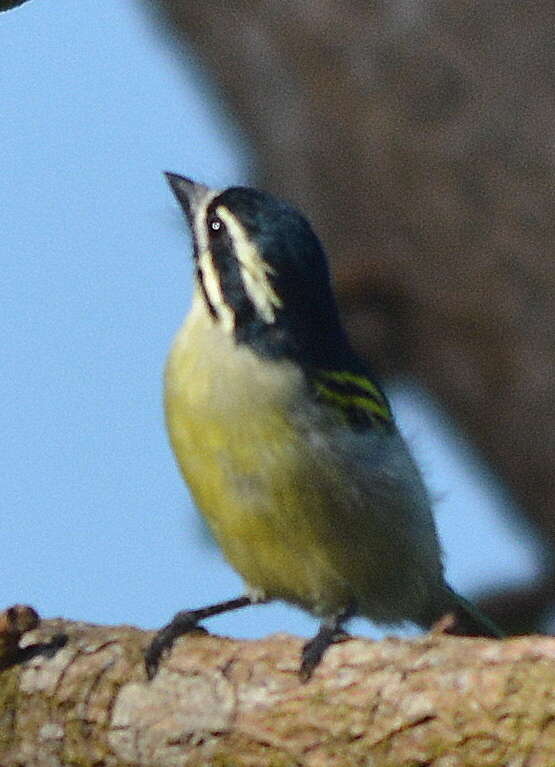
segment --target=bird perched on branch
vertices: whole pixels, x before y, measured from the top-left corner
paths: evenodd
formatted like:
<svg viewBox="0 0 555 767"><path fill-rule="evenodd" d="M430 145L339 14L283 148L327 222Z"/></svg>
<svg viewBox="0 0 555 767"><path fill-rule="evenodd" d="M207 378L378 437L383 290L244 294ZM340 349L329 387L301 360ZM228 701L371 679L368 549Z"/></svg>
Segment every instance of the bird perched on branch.
<svg viewBox="0 0 555 767"><path fill-rule="evenodd" d="M242 187L217 190L168 172L168 180L190 226L194 245L195 291L190 312L173 345L166 368L165 403L169 436L180 468L224 555L245 581L245 595L209 607L180 612L158 634L145 654L148 676L154 676L162 654L177 637L212 615L258 602L282 600L304 608L321 619L320 632L304 646L300 673L307 680L328 646L341 635L345 622L355 614L385 625L411 621L426 629L447 614L453 614L452 632L472 635L499 636L498 628L446 583L429 498L418 470L396 426L388 400L373 376L352 350L339 318L323 248L306 219L295 208L259 190Z"/></svg>

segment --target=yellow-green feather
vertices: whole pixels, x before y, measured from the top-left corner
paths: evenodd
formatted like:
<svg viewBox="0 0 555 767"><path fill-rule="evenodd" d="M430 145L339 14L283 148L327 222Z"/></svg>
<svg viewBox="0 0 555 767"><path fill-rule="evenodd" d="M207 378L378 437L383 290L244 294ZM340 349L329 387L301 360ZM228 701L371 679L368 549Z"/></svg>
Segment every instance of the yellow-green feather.
<svg viewBox="0 0 555 767"><path fill-rule="evenodd" d="M379 388L365 376L346 370L339 371L319 370L314 377L313 383L318 396L328 404L338 409L346 422L352 421L354 415L363 425L367 420L369 425L378 425L390 423L392 419L392 413L386 400Z"/></svg>
<svg viewBox="0 0 555 767"><path fill-rule="evenodd" d="M349 601L350 588L342 585L326 548L320 540L325 533L323 520L305 514L307 506L322 506L322 488L310 482L314 467L302 455L307 452L302 437L286 417L298 387L306 387L302 373L291 364L286 376L276 375L272 365L262 364L248 347L225 348L234 342L204 316L190 319L187 329L176 340L166 370L166 417L173 449L198 507L202 512L227 558L253 590L313 609L318 605L327 613Z"/></svg>
<svg viewBox="0 0 555 767"><path fill-rule="evenodd" d="M225 555L253 591L295 603L320 615L331 615L357 601L362 612L373 612L365 602L375 600L386 584L394 591L408 587L394 565L400 540L391 540L383 515L349 507L350 474L336 451L334 439L322 443L323 429L341 429L340 420L324 413L325 424L314 428L314 418L321 418L321 405L311 401L306 378L300 367L289 361L263 361L245 345L236 345L231 337L224 333L198 300L187 323L176 339L166 370L166 417L173 449L197 505L205 517ZM394 566L395 575L386 571Z"/></svg>

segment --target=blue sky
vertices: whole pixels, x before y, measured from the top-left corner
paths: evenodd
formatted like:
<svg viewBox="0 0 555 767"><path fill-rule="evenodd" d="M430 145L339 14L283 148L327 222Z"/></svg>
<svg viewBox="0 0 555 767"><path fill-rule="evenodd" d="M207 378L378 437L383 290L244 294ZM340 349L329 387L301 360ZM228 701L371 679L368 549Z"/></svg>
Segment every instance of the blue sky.
<svg viewBox="0 0 555 767"><path fill-rule="evenodd" d="M3 543L2 604L30 603L42 614L105 623L131 623L146 627L160 626L177 610L227 598L241 592L241 582L202 534L166 440L161 403L162 370L169 343L187 308L191 290L189 242L182 219L160 172L167 169L219 186L248 182L254 166L247 144L217 101L217 94L192 57L187 72L133 0L41 0L0 15L0 225L3 261L2 363L0 381L4 476L0 528ZM398 382L391 389L399 420L418 456L433 493L451 581L467 594L485 584L531 578L537 567L533 541L495 509L508 503L479 460L424 394ZM240 636L258 636L278 629L309 634L315 623L299 612L276 604L212 620L210 628ZM356 629L378 635L369 625L357 622Z"/></svg>

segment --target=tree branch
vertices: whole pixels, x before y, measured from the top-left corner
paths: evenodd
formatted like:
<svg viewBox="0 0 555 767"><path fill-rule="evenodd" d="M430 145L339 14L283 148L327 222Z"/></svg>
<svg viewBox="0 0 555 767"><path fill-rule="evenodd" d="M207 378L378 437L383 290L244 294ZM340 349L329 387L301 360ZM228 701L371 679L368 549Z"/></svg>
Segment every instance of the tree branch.
<svg viewBox="0 0 555 767"><path fill-rule="evenodd" d="M28 0L0 0L0 13L5 11L10 10L23 4Z"/></svg>
<svg viewBox="0 0 555 767"><path fill-rule="evenodd" d="M331 648L309 684L301 684L297 675L302 640L281 634L256 641L240 641L198 633L180 639L152 682L146 680L142 653L153 634L129 626L107 627L51 619L24 636L26 646L59 649L38 651L25 661L0 673L0 764L4 767L27 765L71 765L120 766L227 765L257 767L311 767L363 765L382 767L525 764L543 767L555 764L555 638L525 637L501 641L452 637L436 633L412 641L351 639ZM63 647L58 638L63 634L68 638Z"/></svg>

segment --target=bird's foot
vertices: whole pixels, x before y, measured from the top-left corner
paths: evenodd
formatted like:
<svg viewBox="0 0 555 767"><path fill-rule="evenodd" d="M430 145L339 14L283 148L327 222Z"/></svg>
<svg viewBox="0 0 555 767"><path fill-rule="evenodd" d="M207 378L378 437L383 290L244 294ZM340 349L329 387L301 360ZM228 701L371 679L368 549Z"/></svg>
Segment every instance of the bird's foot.
<svg viewBox="0 0 555 767"><path fill-rule="evenodd" d="M305 683L309 681L315 668L319 665L327 649L333 644L345 640L349 638L349 634L342 629L340 623L336 622L330 623L323 623L316 635L303 646L301 665L299 671L299 675L302 682Z"/></svg>
<svg viewBox="0 0 555 767"><path fill-rule="evenodd" d="M158 631L145 652L145 664L147 676L149 680L153 679L157 672L162 656L170 651L176 639L185 634L194 631L200 631L206 633L205 629L198 625L199 618L198 611L192 610L188 611L184 610L177 613L172 620L168 624Z"/></svg>
<svg viewBox="0 0 555 767"><path fill-rule="evenodd" d="M205 629L199 626L199 622L205 619L252 604L253 600L248 594L236 598L198 609L181 611L176 614L171 622L158 631L145 653L145 666L148 679L152 679L156 675L162 655L171 649L176 639L185 634L195 630L206 633Z"/></svg>

